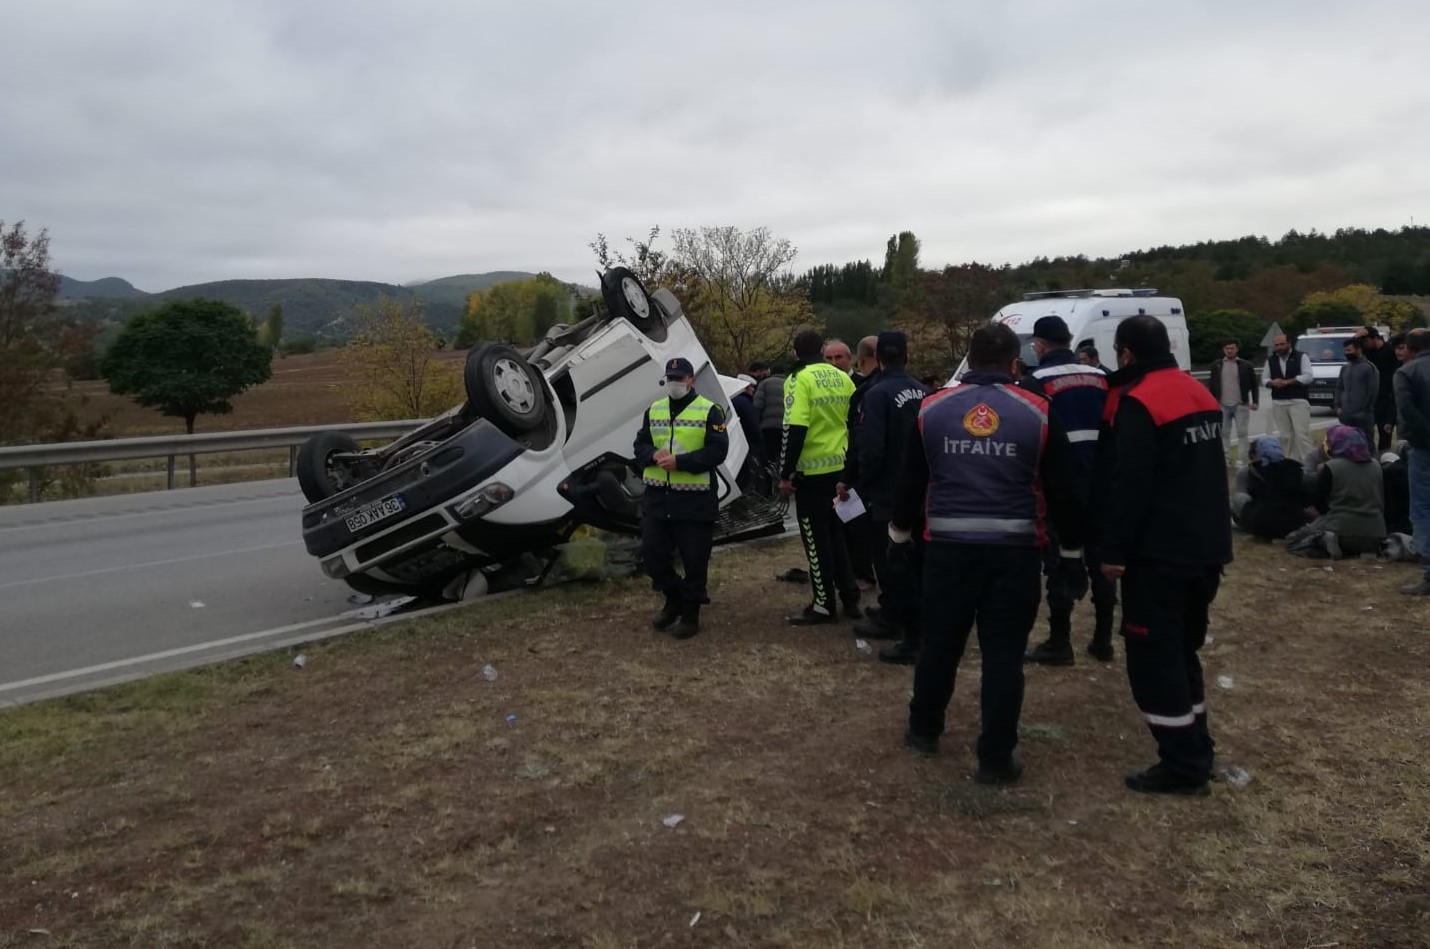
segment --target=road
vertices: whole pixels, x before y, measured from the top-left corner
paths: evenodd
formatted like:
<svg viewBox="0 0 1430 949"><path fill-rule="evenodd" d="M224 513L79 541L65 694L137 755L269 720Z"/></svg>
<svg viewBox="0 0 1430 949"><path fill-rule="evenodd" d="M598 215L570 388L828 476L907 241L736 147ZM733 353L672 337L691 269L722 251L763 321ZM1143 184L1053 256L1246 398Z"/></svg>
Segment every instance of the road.
<svg viewBox="0 0 1430 949"><path fill-rule="evenodd" d="M363 616L377 611L350 602L347 585L324 578L299 537L299 513L304 503L295 480L280 480L0 508L0 705L29 701L372 626Z"/></svg>

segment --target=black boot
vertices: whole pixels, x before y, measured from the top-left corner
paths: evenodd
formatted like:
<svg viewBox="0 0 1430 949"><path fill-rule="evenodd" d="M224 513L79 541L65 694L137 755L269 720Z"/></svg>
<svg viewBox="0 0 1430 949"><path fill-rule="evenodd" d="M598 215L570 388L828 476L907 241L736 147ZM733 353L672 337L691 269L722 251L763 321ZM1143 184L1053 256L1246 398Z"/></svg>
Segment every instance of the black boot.
<svg viewBox="0 0 1430 949"><path fill-rule="evenodd" d="M1066 667L1074 665L1074 655L1070 640L1071 626L1071 617L1070 610L1066 612L1060 610L1049 612L1049 638L1045 641L1027 652L1025 656L1026 661L1046 665Z"/></svg>
<svg viewBox="0 0 1430 949"><path fill-rule="evenodd" d="M680 613L678 622L671 632L672 636L677 639L688 639L696 635L699 630L699 617L701 605L697 603L686 603Z"/></svg>
<svg viewBox="0 0 1430 949"><path fill-rule="evenodd" d="M664 631L674 625L681 615L683 601L677 593L666 593L665 602L661 610L652 618L651 625L656 630Z"/></svg>
<svg viewBox="0 0 1430 949"><path fill-rule="evenodd" d="M833 612L822 612L812 604L799 613L791 615L786 617L787 623L794 626L808 626L832 624L837 622L837 615Z"/></svg>
<svg viewBox="0 0 1430 949"><path fill-rule="evenodd" d="M845 616L852 620L858 620L862 618L864 614L859 605L860 598L857 592L853 595L842 598L842 603Z"/></svg>
<svg viewBox="0 0 1430 949"><path fill-rule="evenodd" d="M1159 763L1142 771L1125 774L1124 783L1128 789L1142 793L1193 796L1206 796L1210 794L1210 789L1207 781L1176 774Z"/></svg>
<svg viewBox="0 0 1430 949"><path fill-rule="evenodd" d="M900 641L879 651L878 658L881 662L897 665L916 665L919 653L919 643L906 637Z"/></svg>
<svg viewBox="0 0 1430 949"><path fill-rule="evenodd" d="M1113 615L1111 611L1098 611L1096 615L1096 623L1093 636L1087 648L1088 655L1102 662L1111 662L1115 655L1112 641Z"/></svg>

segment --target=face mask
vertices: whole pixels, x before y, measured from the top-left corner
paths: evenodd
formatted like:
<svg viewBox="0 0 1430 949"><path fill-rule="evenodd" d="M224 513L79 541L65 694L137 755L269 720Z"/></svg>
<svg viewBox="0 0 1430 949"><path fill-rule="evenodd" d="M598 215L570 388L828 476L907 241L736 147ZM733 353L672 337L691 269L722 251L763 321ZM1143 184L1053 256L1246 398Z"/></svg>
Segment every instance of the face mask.
<svg viewBox="0 0 1430 949"><path fill-rule="evenodd" d="M678 400L686 397L690 393L690 388L688 384L682 381L671 380L667 382L668 393L670 398Z"/></svg>

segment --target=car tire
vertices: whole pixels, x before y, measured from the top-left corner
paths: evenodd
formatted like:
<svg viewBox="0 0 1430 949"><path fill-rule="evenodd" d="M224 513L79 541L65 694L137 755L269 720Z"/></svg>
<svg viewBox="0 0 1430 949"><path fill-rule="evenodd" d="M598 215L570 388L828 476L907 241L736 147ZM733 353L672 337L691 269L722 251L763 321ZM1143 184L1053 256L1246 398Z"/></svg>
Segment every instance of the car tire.
<svg viewBox="0 0 1430 949"><path fill-rule="evenodd" d="M492 422L508 435L519 437L542 426L548 412L548 394L542 374L510 345L489 343L476 346L468 354L464 374L464 384L469 412Z"/></svg>
<svg viewBox="0 0 1430 949"><path fill-rule="evenodd" d="M336 475L332 466L332 458L335 454L360 452L361 448L356 440L344 433L335 431L326 431L313 436L302 444L297 455L296 472L300 487L306 499L311 503L315 503L340 492L348 486Z"/></svg>
<svg viewBox="0 0 1430 949"><path fill-rule="evenodd" d="M624 318L644 334L650 335L658 329L662 318L660 308L652 299L640 279L626 267L616 267L606 272L602 277L602 291L608 310L613 317Z"/></svg>

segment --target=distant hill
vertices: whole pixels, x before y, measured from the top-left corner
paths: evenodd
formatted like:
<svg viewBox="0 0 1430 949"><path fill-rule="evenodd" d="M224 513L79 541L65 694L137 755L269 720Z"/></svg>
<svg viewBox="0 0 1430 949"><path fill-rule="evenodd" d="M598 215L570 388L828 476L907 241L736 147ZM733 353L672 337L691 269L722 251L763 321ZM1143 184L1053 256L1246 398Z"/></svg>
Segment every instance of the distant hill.
<svg viewBox="0 0 1430 949"><path fill-rule="evenodd" d="M447 303L465 307L466 299L470 293L488 288L499 283L531 279L537 275L529 272L498 271L486 273L450 276L424 282L406 284L421 301L432 303Z"/></svg>
<svg viewBox="0 0 1430 949"><path fill-rule="evenodd" d="M536 274L512 271L498 271L489 273L456 275L404 286L388 283L317 278L230 280L188 285L148 295L117 276L84 282L61 276L60 300L73 310L99 322L122 321L139 310L165 301L200 297L225 301L256 317L262 317L275 302L284 307L285 336L310 336L329 341L343 341L351 335L356 308L375 305L383 297L399 301L422 303L429 325L442 334L452 338L459 326L468 293L507 281L530 279Z"/></svg>
<svg viewBox="0 0 1430 949"><path fill-rule="evenodd" d="M81 281L61 275L58 299L136 299L146 297L150 295L136 288L127 281L117 277L107 277L92 281Z"/></svg>

